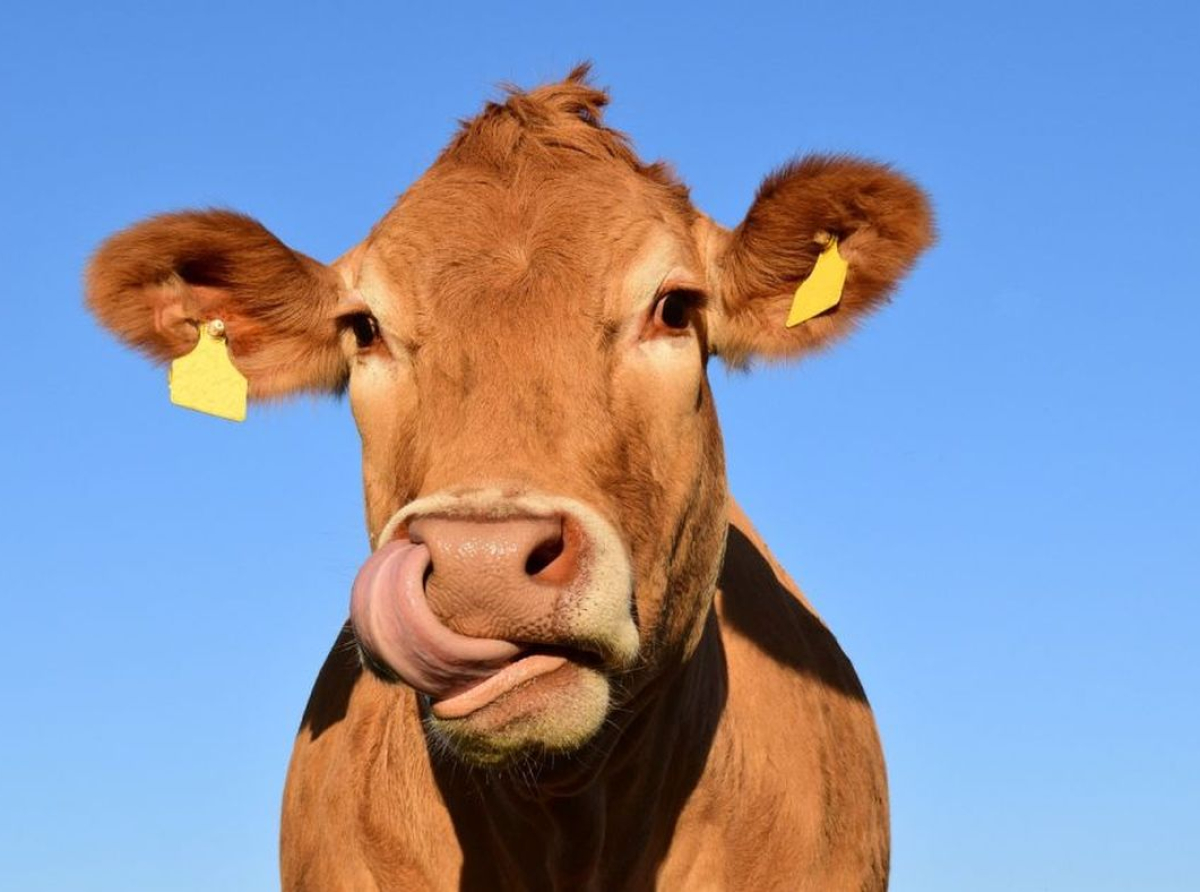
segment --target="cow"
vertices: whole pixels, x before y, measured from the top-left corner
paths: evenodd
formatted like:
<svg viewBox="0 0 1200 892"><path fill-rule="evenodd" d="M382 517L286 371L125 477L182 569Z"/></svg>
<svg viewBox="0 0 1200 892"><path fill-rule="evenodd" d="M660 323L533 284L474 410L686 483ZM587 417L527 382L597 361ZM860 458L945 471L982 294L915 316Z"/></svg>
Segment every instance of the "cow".
<svg viewBox="0 0 1200 892"><path fill-rule="evenodd" d="M319 674L296 737L283 799L280 858L285 890L769 890L882 890L889 880L889 819L884 759L871 711L849 659L729 495L722 443L706 368L714 355L731 367L802 357L838 339L886 299L935 236L924 192L889 166L845 156L806 156L767 176L742 223L730 231L697 210L669 166L640 161L626 137L603 122L607 97L581 65L560 83L507 91L473 117L360 243L328 266L290 249L252 218L220 209L157 215L109 238L86 271L87 305L125 343L164 363L192 351L202 327L220 319L225 347L254 401L307 391L347 395L360 434L369 554L351 588L349 616ZM832 307L788 325L795 293L834 244L848 267Z"/></svg>

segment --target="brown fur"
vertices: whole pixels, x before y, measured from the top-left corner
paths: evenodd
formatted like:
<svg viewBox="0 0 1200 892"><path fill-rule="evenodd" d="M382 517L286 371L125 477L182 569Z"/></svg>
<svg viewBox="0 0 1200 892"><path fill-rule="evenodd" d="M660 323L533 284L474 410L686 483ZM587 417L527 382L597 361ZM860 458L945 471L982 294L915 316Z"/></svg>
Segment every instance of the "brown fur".
<svg viewBox="0 0 1200 892"><path fill-rule="evenodd" d="M338 390L346 377L336 327L328 316L341 291L337 276L324 266L286 247L258 222L229 210L160 214L112 237L95 255L87 274L87 302L100 321L130 344L156 360L167 361L188 352L196 345L198 323L219 317L225 322L229 347L239 368L249 379L251 396L270 397L300 390Z"/></svg>
<svg viewBox="0 0 1200 892"><path fill-rule="evenodd" d="M931 210L919 188L886 166L841 156L810 156L784 166L765 180L746 219L730 236L720 265L726 317L719 353L730 363L740 364L753 355L782 359L822 345L846 333L866 312L876 308L934 239ZM836 236L849 268L841 301L833 310L791 328L784 326L797 285L811 273L826 236Z"/></svg>
<svg viewBox="0 0 1200 892"><path fill-rule="evenodd" d="M197 322L216 312L227 320L235 361L249 373L256 395L347 386L362 439L368 531L373 537L398 510L418 497L492 488L569 497L589 505L617 529L632 563L640 664L611 683L611 707L604 729L573 753L553 755L554 721L569 725L574 707L566 698L548 720L545 741L499 769L473 765L468 750L426 728L414 692L364 671L345 632L321 671L296 742L284 803L281 868L287 889L883 889L888 873L886 778L871 713L848 660L727 495L721 441L705 371L713 352L730 361L796 355L829 341L880 302L932 237L928 207L917 188L885 167L842 158L806 159L768 178L744 223L731 234L698 213L667 167L640 163L625 138L602 125L605 94L588 85L582 68L562 83L511 94L466 123L435 163L357 247L328 269L288 250L251 220L223 213L159 217L117 236L100 251L89 274L89 303L103 322L132 344L161 359L187 350ZM838 235L851 269L842 305L794 330L782 328L792 289L811 270L821 233ZM687 329L666 331L653 322L656 293L684 288L696 303ZM383 340L362 352L344 332L335 358L338 314L369 311L378 318Z"/></svg>

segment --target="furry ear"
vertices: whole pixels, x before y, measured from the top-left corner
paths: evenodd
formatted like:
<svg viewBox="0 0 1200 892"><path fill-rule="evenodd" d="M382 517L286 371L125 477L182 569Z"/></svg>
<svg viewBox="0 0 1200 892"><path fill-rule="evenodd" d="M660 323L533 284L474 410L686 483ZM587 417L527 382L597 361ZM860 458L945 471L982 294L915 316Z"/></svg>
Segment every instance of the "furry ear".
<svg viewBox="0 0 1200 892"><path fill-rule="evenodd" d="M883 165L841 156L810 156L783 168L765 179L745 220L732 233L722 230L708 235L711 276L721 296L713 324L713 350L734 366L744 364L754 355L770 358L795 357L822 346L852 329L855 321L882 303L916 259L934 240L932 214L925 195L914 183ZM796 288L811 272L828 236L835 236L849 269L839 305L792 328L784 327Z"/></svg>
<svg viewBox="0 0 1200 892"><path fill-rule="evenodd" d="M307 390L337 392L344 386L346 370L333 311L345 287L336 271L288 248L258 222L232 211L214 210L167 214L148 219L109 238L94 255L86 274L87 304L100 322L127 343L160 362L188 353L197 343L199 324L218 317L225 322L228 345L235 364L249 381L249 396L263 398Z"/></svg>

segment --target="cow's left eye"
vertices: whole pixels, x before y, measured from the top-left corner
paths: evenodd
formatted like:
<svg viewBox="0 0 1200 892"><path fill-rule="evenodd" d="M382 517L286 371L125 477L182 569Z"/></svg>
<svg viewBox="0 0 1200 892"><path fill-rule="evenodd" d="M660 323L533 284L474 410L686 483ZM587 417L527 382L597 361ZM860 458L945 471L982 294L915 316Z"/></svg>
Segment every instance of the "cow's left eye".
<svg viewBox="0 0 1200 892"><path fill-rule="evenodd" d="M673 290L663 294L659 297L654 310L654 322L661 328L674 331L682 331L688 328L691 323L694 309L697 302L697 295L693 292L682 290Z"/></svg>

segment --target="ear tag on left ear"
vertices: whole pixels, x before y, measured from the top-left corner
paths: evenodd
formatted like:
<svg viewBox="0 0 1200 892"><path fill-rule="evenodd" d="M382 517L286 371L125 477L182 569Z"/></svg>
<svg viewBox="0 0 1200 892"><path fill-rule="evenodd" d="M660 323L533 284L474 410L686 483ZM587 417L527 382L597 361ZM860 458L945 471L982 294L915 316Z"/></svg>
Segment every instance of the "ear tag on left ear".
<svg viewBox="0 0 1200 892"><path fill-rule="evenodd" d="M793 327L835 307L840 301L845 282L848 265L838 250L836 237L832 236L820 255L810 275L797 288L786 323L787 328Z"/></svg>
<svg viewBox="0 0 1200 892"><path fill-rule="evenodd" d="M212 320L199 326L199 340L193 351L172 361L168 377L171 402L177 405L230 420L240 422L246 418L247 380L232 363L225 338L225 326L221 320Z"/></svg>

